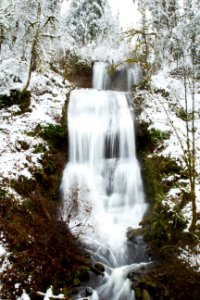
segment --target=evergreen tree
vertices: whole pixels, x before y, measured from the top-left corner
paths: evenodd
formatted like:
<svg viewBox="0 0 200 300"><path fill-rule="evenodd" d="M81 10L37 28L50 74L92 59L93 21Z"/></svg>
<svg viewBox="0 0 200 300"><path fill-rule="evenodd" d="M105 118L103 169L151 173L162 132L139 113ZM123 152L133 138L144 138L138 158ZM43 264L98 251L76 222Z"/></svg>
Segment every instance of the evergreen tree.
<svg viewBox="0 0 200 300"><path fill-rule="evenodd" d="M65 24L67 32L72 36L76 43L84 45L91 42L95 40L101 30L99 21L104 14L104 10L105 0L72 0L71 4L67 13L65 20Z"/></svg>

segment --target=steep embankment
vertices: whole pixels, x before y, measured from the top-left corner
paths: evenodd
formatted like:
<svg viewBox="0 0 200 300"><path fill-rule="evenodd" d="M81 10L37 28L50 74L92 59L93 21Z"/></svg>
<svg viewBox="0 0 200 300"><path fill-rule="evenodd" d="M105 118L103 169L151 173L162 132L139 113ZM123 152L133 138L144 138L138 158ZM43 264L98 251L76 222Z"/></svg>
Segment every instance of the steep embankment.
<svg viewBox="0 0 200 300"><path fill-rule="evenodd" d="M199 298L199 290L198 285L199 279L199 213L200 209L199 186L199 167L197 163L196 185L197 224L195 232L190 229L192 221L192 205L188 166L186 158L187 152L187 129L185 109L185 100L184 87L182 82L179 78L172 76L168 73L161 72L152 77L151 84L146 86L142 84L135 89L134 102L138 123L138 129L137 146L142 170L147 201L151 203L151 211L141 222L143 234L151 249L149 249L153 259L158 262L149 272L146 278L142 275L137 284L138 299L142 299L140 289L146 287L147 290L156 297L163 297L163 299L178 299L189 298L195 300ZM199 146L200 127L198 116L195 120L196 150L196 160L198 163L200 157ZM199 93L195 94L196 104L196 110L199 111L200 103ZM188 94L188 105L191 109L191 100L192 100ZM193 119L189 119L188 125L191 130L191 121ZM134 239L134 231L131 238ZM191 117L191 110L189 116Z"/></svg>
<svg viewBox="0 0 200 300"><path fill-rule="evenodd" d="M3 268L8 270L1 277L2 288L1 293L4 298L16 299L24 289L31 295L31 299L37 299L36 292L46 289L49 285L53 284L55 291L59 293L61 287L64 295L68 298L70 288L79 284L81 279L87 279L88 262L78 252L76 242L62 222L56 220L56 203L48 200L55 200L58 196L58 190L63 167L66 157L66 144L65 133L62 111L68 91L62 78L52 71L42 75L34 74L31 85L31 94L21 95L13 90L12 97L1 97L1 117L0 145L1 155L0 159L1 185L0 195L1 199L1 237L4 246L8 252L1 248ZM189 195L189 185L187 169L185 165L184 154L180 141L184 141L186 127L184 109L184 88L181 80L162 72L152 78L151 86L138 86L135 91L134 102L138 120L138 153L140 158L147 198L152 207L151 214L143 220L143 233L150 246L150 252L160 263L145 277L137 278L137 283L134 287L138 299L142 299L142 290L147 290L156 297L182 299L186 295L191 299L198 299L199 293L198 287L199 277L197 272L199 267L199 248L198 225L195 235L188 230L191 223L191 203ZM200 133L199 120L196 118L196 139L198 144ZM199 216L199 184L197 186L197 216ZM199 94L196 94L196 108L199 112ZM196 157L199 162L199 146L197 145ZM89 78L84 79L84 86L88 86Z"/></svg>
<svg viewBox="0 0 200 300"><path fill-rule="evenodd" d="M23 292L26 299L25 292L30 295L31 299L38 299L37 293L41 291L45 292L49 286L53 285L55 294L62 288L62 294L69 298L71 288L79 283L80 278L87 276L89 262L84 258L84 254L77 239L71 235L65 223L57 218L60 180L66 159L67 140L66 133L66 104L67 94L70 89L60 76L50 70L42 75L34 73L30 87L31 93L22 94L17 90L12 90L10 95L1 95L1 112L0 149L1 153L0 162L1 181L0 186L0 196L1 262L1 298L6 299L17 299Z"/></svg>

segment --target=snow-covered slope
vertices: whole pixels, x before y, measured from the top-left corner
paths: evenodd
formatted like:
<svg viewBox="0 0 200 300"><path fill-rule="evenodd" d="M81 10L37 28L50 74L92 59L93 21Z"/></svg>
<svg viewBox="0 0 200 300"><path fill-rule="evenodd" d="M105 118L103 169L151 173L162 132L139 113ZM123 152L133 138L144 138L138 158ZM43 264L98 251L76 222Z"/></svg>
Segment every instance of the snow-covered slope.
<svg viewBox="0 0 200 300"><path fill-rule="evenodd" d="M13 194L17 199L21 199L19 195L10 187L10 182L12 179L16 179L21 175L30 178L33 172L39 168L41 168L41 159L44 154L45 148L47 151L48 147L46 142L34 132L38 125L42 126L49 124L55 124L60 122L62 115L62 110L66 100L66 95L69 90L69 84L58 75L51 71L45 72L47 73L39 74L33 73L30 87L31 93L31 103L27 113L21 114L20 111L20 107L16 105L0 110L0 187ZM24 82L14 83L11 77L10 86L5 84L2 89L1 94L9 94L9 87L14 89L23 87ZM0 271L2 272L7 263L5 245L0 245L0 258L5 256L4 263ZM24 293L20 299L29 299L29 297ZM5 74L0 73L0 77ZM7 74L10 72L7 69Z"/></svg>
<svg viewBox="0 0 200 300"><path fill-rule="evenodd" d="M13 193L15 193L10 187L9 183L11 179L16 179L21 175L31 178L31 172L42 166L40 164L43 152L37 151L38 146L48 149L47 143L40 137L32 133L34 132L38 125L54 124L59 123L62 115L62 109L66 99L66 95L69 90L68 82L63 82L62 77L51 71L41 74L33 73L30 87L31 91L31 99L30 110L23 114L17 114L20 110L19 106L15 105L0 111L0 185ZM142 94L143 102L141 103L142 111L139 120L149 123L149 129L157 129L164 132L169 132L169 138L164 141L164 147L160 150L159 155L174 157L184 168L183 151L180 143L180 139L186 148L185 138L186 132L185 121L178 116L177 111L184 107L185 103L184 98L184 87L182 81L162 71L152 77L152 89L154 93L141 90L139 93ZM199 255L192 253L188 247L182 250L182 257L196 268L200 263ZM200 175L199 161L200 157L200 120L197 116L195 123L197 170ZM177 176L177 188L172 189L169 193L166 202L173 208L173 201L180 196L181 189L178 185L179 180ZM188 203L183 210L184 215L189 221L188 225L191 220L191 203ZM198 116L200 112L200 93L195 94L195 108ZM21 82L13 82L13 78L10 82L12 88L21 88L26 80L25 75ZM200 211L200 184L197 183L196 191L197 193L197 207L199 213ZM9 86L5 85L0 92L9 94ZM5 254L4 249L0 245L0 256ZM186 179L186 190L189 182ZM166 95L161 94L163 90ZM5 76L0 72L0 76ZM191 101L189 101L189 106L191 106ZM191 100L189 95L187 99Z"/></svg>
<svg viewBox="0 0 200 300"><path fill-rule="evenodd" d="M36 135L31 134L38 125L44 125L49 123L54 124L58 123L60 121L62 114L62 109L66 99L67 88L61 77L52 72L48 72L41 75L37 74L33 74L30 88L31 92L31 103L29 112L17 115L20 110L19 106L15 105L1 110L0 119L0 168L1 180L0 184L23 175L27 177L31 177L30 169L38 168L40 164L40 160L43 153L36 153L40 151L36 150L39 145L45 145L45 141Z"/></svg>
<svg viewBox="0 0 200 300"><path fill-rule="evenodd" d="M171 76L169 72L161 71L152 77L151 84L152 91L151 92L143 90L137 92L135 97L140 97L143 99L141 105L142 112L140 115L140 122L149 123L148 130L155 129L168 135L168 138L163 140L162 148L156 150L157 155L174 159L183 170L187 169L184 157L187 150L187 132L185 119L180 117L180 112L185 110L185 102L184 85L182 80L176 77ZM194 97L195 99L195 140L196 170L197 174L196 181L196 198L197 214L200 213L200 147L200 94L197 87ZM180 195L184 192L189 192L190 188L190 184L189 179L183 179L179 174L175 174L167 178L163 178L163 184L167 181L174 181L177 183L169 192L165 200L163 200L163 206L170 208L173 212L175 203L179 202ZM182 250L182 254L179 256L196 268L199 268L200 264L200 245L193 251L187 245L186 248ZM185 231L188 231L192 220L192 203L188 202L182 209L182 213L188 225ZM192 98L190 93L187 94L188 106L188 112L191 113L192 109ZM189 122L190 134L190 138L192 141L192 121Z"/></svg>

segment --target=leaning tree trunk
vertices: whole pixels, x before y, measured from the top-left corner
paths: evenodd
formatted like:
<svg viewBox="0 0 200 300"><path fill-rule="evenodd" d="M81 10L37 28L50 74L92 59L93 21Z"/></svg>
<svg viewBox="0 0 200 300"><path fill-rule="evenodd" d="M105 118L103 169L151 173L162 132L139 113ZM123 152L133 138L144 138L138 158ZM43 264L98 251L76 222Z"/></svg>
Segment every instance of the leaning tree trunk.
<svg viewBox="0 0 200 300"><path fill-rule="evenodd" d="M38 32L38 29L37 29L35 37L33 38L31 50L31 54L29 68L27 81L22 91L22 92L26 92L30 84L31 77L33 69L33 65L35 60L35 57L37 49Z"/></svg>

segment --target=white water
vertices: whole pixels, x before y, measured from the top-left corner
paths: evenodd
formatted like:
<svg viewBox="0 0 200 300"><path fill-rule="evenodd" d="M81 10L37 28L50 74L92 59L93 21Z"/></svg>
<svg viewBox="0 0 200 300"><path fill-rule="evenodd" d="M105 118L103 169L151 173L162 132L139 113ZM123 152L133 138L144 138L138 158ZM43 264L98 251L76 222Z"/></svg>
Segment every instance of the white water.
<svg viewBox="0 0 200 300"><path fill-rule="evenodd" d="M110 79L106 69L107 68L107 64L104 62L97 62L94 64L93 71L93 88L97 89L98 90L105 90L107 89L107 85L110 83Z"/></svg>
<svg viewBox="0 0 200 300"><path fill-rule="evenodd" d="M130 91L133 85L137 85L141 79L142 77L142 73L141 69L139 65L135 63L129 64L128 66L124 65L121 65L121 66L117 68L116 74L110 75L108 72L108 64L104 62L97 62L94 64L93 79L93 88L97 89L98 90L109 90L111 89L123 91Z"/></svg>
<svg viewBox="0 0 200 300"><path fill-rule="evenodd" d="M95 89L79 89L72 91L68 108L69 152L69 162L64 170L61 188L63 192L64 202L63 215L73 232L80 234L94 258L101 261L106 265L106 275L90 299L113 300L134 300L134 293L130 288L130 282L127 276L130 271L140 268L141 264L128 265L128 252L126 234L128 227L137 227L146 209L140 170L136 156L135 149L134 122L128 106L125 94L120 92L97 90L104 88L106 76L103 72L104 67L101 63L95 67L94 84Z"/></svg>

